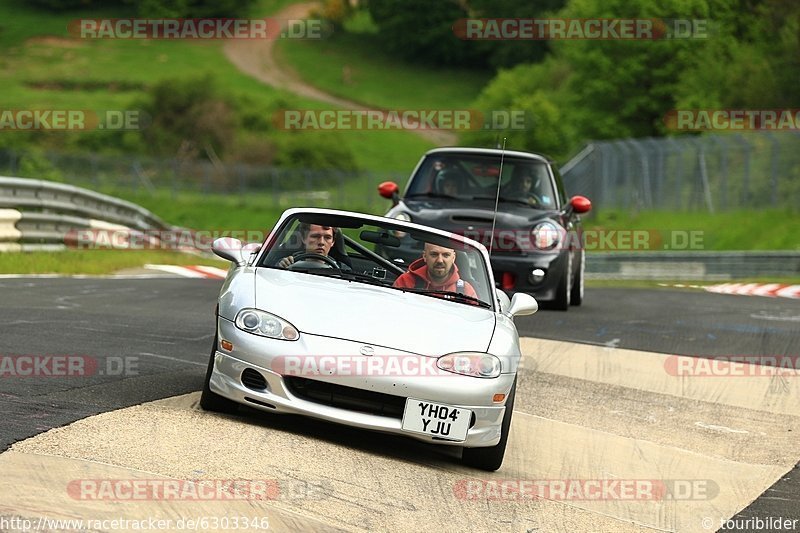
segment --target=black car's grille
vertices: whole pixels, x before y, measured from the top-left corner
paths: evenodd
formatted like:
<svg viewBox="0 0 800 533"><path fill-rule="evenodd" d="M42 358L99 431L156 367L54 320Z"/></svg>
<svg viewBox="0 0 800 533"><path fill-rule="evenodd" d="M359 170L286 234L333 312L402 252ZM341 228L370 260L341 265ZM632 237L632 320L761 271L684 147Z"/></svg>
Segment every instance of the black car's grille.
<svg viewBox="0 0 800 533"><path fill-rule="evenodd" d="M244 386L250 389L260 391L266 390L268 387L266 380L260 373L252 369L248 368L243 371L241 378L241 380Z"/></svg>
<svg viewBox="0 0 800 533"><path fill-rule="evenodd" d="M404 412L406 397L397 396L354 388L295 376L285 376L284 381L287 387L292 394L300 398L329 406L377 415L401 419Z"/></svg>
<svg viewBox="0 0 800 533"><path fill-rule="evenodd" d="M453 215L451 218L452 222L463 223L490 224L493 222L493 217L490 215Z"/></svg>

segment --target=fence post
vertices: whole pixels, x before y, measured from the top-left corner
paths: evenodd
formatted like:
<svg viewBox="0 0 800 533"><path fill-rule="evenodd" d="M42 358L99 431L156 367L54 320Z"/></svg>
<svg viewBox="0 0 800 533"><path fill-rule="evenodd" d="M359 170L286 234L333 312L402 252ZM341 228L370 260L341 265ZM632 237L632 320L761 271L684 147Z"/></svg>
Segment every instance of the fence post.
<svg viewBox="0 0 800 533"><path fill-rule="evenodd" d="M771 191L770 193L771 205L776 208L778 204L778 161L780 157L780 144L770 131L766 131L765 134L771 143L772 147L770 162L770 171L771 181L770 185Z"/></svg>

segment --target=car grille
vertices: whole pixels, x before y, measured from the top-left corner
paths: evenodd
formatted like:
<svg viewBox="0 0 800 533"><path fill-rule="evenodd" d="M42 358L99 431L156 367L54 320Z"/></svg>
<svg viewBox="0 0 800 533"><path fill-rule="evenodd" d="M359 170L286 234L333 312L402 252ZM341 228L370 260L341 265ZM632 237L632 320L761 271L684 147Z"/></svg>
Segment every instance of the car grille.
<svg viewBox="0 0 800 533"><path fill-rule="evenodd" d="M291 393L300 398L317 403L344 409L400 419L402 418L405 406L406 398L387 394L370 391L294 376L284 376L284 382Z"/></svg>
<svg viewBox="0 0 800 533"><path fill-rule="evenodd" d="M260 373L252 369L248 368L243 371L241 378L241 380L244 386L250 389L260 391L266 390L268 387L266 380Z"/></svg>

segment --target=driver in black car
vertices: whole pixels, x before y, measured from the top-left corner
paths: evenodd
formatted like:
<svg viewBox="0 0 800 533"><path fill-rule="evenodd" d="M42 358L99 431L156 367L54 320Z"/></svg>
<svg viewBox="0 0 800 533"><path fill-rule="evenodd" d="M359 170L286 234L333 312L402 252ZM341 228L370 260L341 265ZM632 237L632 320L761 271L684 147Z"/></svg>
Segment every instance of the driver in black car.
<svg viewBox="0 0 800 533"><path fill-rule="evenodd" d="M327 257L334 243L336 228L329 226L301 223L299 226L300 235L305 249L302 253L308 253L315 254ZM283 268L287 268L296 261L294 255L289 255L278 262L277 266ZM321 259L309 258L306 261L313 261L323 263ZM328 258L332 261L341 269L342 266L332 258Z"/></svg>

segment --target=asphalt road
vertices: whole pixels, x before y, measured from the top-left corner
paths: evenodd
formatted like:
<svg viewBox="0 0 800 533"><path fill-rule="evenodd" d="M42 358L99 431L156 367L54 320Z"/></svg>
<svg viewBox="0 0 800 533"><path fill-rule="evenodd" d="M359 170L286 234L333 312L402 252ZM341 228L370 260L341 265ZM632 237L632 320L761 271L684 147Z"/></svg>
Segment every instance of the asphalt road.
<svg viewBox="0 0 800 533"><path fill-rule="evenodd" d="M213 335L213 311L220 281L196 279L30 279L0 279L0 356L29 356L63 358L81 362L81 375L28 377L17 374L0 376L0 452L15 442L92 415L200 389ZM636 289L588 289L585 305L567 312L545 311L517 320L520 335L691 356L763 354L797 356L800 345L800 301L714 294L699 291ZM800 484L797 467L738 516L780 516L797 518L800 511Z"/></svg>
<svg viewBox="0 0 800 533"><path fill-rule="evenodd" d="M85 371L70 375L32 377L20 376L28 369L24 365L11 375L6 371L0 379L0 451L14 442L94 414L200 389L213 338L215 301L221 285L220 281L200 279L30 279L0 279L0 356L11 356L64 357L81 365Z"/></svg>

